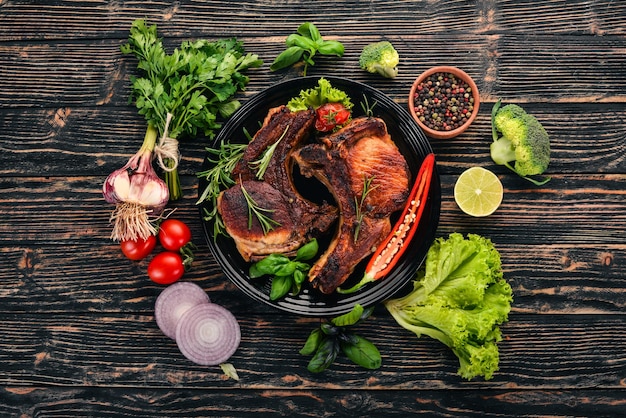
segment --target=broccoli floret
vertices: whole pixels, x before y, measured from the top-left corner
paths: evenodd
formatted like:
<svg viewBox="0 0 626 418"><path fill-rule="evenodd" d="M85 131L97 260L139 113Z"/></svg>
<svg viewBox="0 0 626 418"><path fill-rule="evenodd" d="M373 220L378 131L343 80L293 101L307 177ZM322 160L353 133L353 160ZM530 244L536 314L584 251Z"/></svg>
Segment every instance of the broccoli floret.
<svg viewBox="0 0 626 418"><path fill-rule="evenodd" d="M371 73L377 73L387 78L393 78L397 76L398 72L397 66L399 63L399 55L391 43L387 41L379 41L381 42L372 43L364 47L359 59L360 68Z"/></svg>
<svg viewBox="0 0 626 418"><path fill-rule="evenodd" d="M540 181L527 176L543 174L547 168L550 160L550 146L549 137L546 131L539 121L518 105L510 104L500 108L501 101L499 99L492 109L492 126L493 142L490 148L492 160L497 164L506 166L522 177L538 185L544 184L551 179L547 178Z"/></svg>

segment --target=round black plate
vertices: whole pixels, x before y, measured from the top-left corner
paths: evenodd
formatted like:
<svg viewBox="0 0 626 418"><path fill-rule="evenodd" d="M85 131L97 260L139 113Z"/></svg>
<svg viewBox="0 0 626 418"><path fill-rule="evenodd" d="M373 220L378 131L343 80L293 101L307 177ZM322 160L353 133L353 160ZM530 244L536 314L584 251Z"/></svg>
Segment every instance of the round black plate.
<svg viewBox="0 0 626 418"><path fill-rule="evenodd" d="M336 294L325 295L305 283L297 296L289 295L277 301L271 301L269 297L270 279L250 279L248 275L249 263L245 262L238 252L232 239L223 236L213 237L213 224L202 220L208 246L227 277L247 295L253 299L294 314L319 317L335 316L351 311L354 305L358 303L365 307L377 304L393 296L413 279L416 271L424 261L427 252L434 239L440 216L441 190L439 177L435 169L429 195L420 225L410 245L392 273L378 281L370 284L355 293L347 295ZM381 92L364 84L342 78L325 77L335 87L346 92L354 104L353 115L357 117L363 114L361 103L368 102L375 116L380 117L386 122L390 135L407 161L414 177L425 156L432 151L429 141L405 109ZM254 96L237 111L225 124L212 145L217 148L221 142L247 143L244 128L252 135L256 132L270 108L285 104L292 98L298 95L301 90L316 87L319 77L303 77L279 83ZM342 287L348 287L361 279L366 259ZM200 178L199 194L206 188L206 181ZM209 165L205 159L205 169ZM325 250L320 246L320 254Z"/></svg>

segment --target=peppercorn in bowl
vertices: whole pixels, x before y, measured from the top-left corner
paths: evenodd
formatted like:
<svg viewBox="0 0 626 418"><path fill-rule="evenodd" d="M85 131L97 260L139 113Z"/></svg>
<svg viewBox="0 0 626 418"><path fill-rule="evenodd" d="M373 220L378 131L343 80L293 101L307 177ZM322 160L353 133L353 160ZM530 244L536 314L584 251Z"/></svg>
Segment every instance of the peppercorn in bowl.
<svg viewBox="0 0 626 418"><path fill-rule="evenodd" d="M465 131L475 119L478 113L480 101L478 89L472 78L459 68L451 66L437 66L429 69L424 72L415 80L410 91L408 101L410 114L424 132L429 137L437 139L449 139L457 136Z"/></svg>

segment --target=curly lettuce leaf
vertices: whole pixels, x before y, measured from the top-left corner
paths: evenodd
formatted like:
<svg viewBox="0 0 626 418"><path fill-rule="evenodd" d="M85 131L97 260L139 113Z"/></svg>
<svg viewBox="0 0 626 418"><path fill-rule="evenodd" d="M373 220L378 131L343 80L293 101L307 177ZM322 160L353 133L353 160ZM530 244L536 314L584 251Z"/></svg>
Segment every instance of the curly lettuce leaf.
<svg viewBox="0 0 626 418"><path fill-rule="evenodd" d="M330 82L324 78L320 78L316 87L311 88L301 91L299 96L292 98L287 104L288 109L293 112L305 110L311 108L316 109L326 103L341 103L347 110L351 110L353 106L351 100L345 92L332 86Z"/></svg>
<svg viewBox="0 0 626 418"><path fill-rule="evenodd" d="M423 268L418 271L412 292L403 297L386 301L385 305L398 324L420 337L426 335L438 340L450 348L460 361L459 375L467 379L481 376L490 380L500 365L497 344L502 338L499 325L507 321L513 297L511 287L503 278L500 255L491 241L478 235L470 234L466 238L458 233L453 233L446 239L438 238L430 248Z"/></svg>

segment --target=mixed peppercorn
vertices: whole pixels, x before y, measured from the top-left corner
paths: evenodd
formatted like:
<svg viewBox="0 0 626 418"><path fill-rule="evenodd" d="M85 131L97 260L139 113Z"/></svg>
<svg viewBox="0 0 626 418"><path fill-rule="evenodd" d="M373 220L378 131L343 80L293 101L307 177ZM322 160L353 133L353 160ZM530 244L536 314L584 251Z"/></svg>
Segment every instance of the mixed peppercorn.
<svg viewBox="0 0 626 418"><path fill-rule="evenodd" d="M467 122L474 109L474 99L471 88L467 82L450 73L437 72L431 75L418 85L413 98L415 112L421 122L431 129L437 131L450 131L458 128Z"/></svg>

